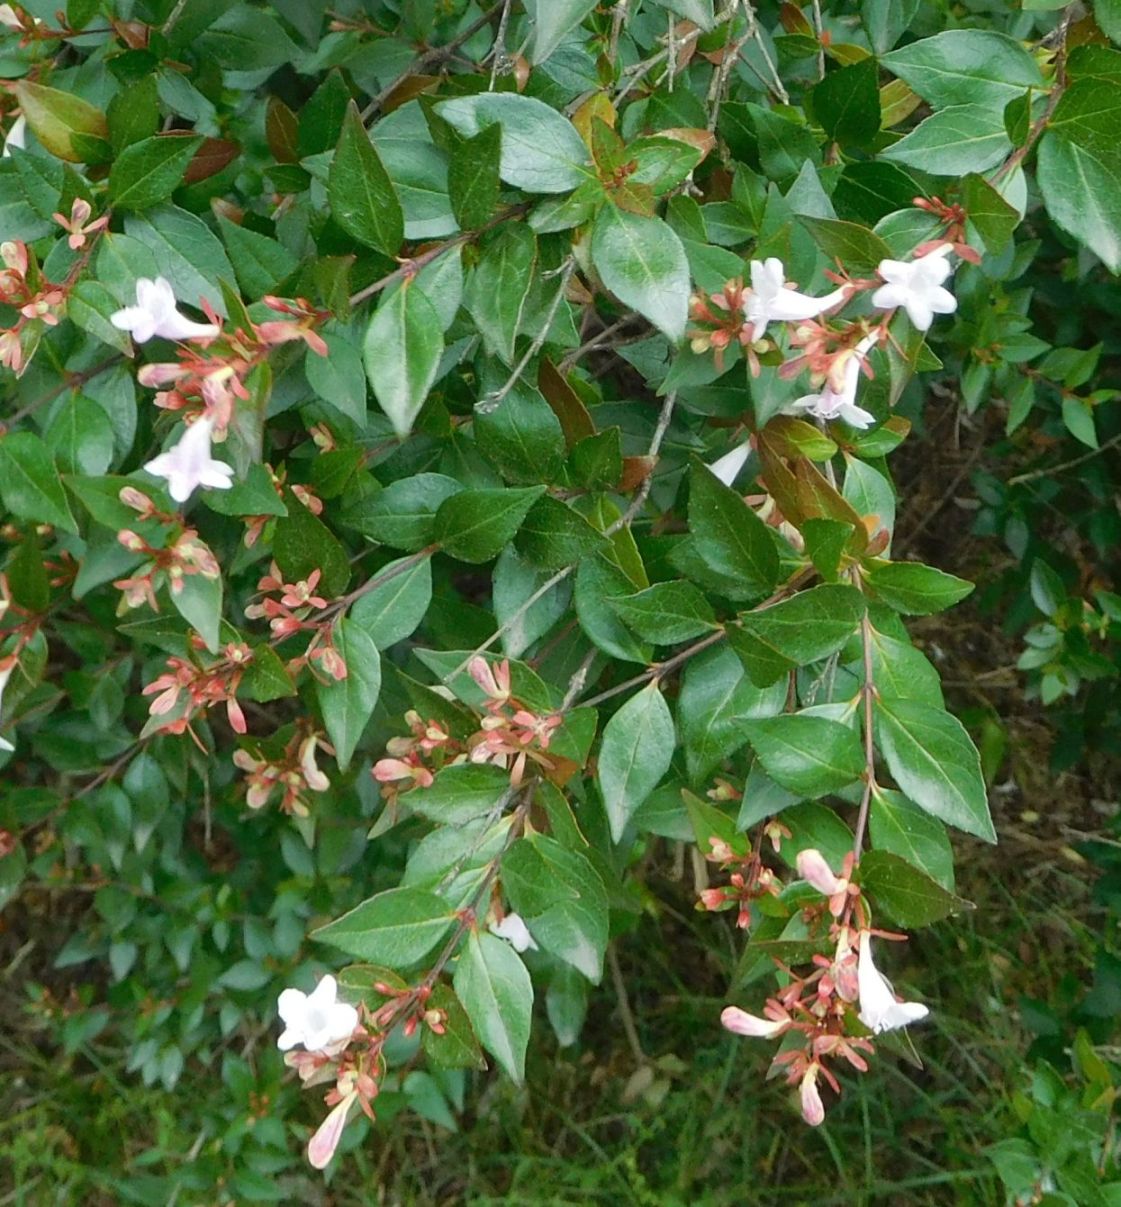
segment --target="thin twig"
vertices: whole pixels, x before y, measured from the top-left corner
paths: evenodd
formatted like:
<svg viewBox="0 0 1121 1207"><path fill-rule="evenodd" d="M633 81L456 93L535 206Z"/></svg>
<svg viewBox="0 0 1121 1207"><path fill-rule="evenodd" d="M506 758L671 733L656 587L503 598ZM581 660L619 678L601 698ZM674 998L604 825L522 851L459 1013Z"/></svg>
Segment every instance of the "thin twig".
<svg viewBox="0 0 1121 1207"><path fill-rule="evenodd" d="M419 57L404 71L380 91L361 113L363 122L367 122L379 110L386 100L400 85L413 76L420 74L452 57L458 49L476 33L490 22L493 17L503 8L503 3L494 5L448 43L443 46L434 48Z"/></svg>
<svg viewBox="0 0 1121 1207"><path fill-rule="evenodd" d="M648 1064L649 1060L642 1048L631 1009L624 979L618 961L613 942L607 948L607 958L624 1032L633 1055L640 1065Z"/></svg>
<svg viewBox="0 0 1121 1207"><path fill-rule="evenodd" d="M517 383L526 367L547 340L553 321L566 293L569 282L576 269L575 257L569 256L557 271L561 278L560 283L537 333L527 350L514 368L505 384L497 391L481 399L476 405L476 410L483 414L489 414L496 410Z"/></svg>
<svg viewBox="0 0 1121 1207"><path fill-rule="evenodd" d="M498 74L507 70L510 61L505 51L505 41L510 12L511 0L504 0L502 11L493 45L490 54L492 65L488 88L488 92L494 90Z"/></svg>
<svg viewBox="0 0 1121 1207"><path fill-rule="evenodd" d="M1089 462L1105 452L1121 444L1121 433L1112 437L1099 447L1077 457L1050 467L1046 467L1014 476L1008 480L1007 485L1011 486L1018 485L1055 475Z"/></svg>
<svg viewBox="0 0 1121 1207"><path fill-rule="evenodd" d="M875 693L871 623L866 611L861 622L861 634L863 650L864 682L862 690L864 713L863 727L866 766L864 776L865 781L854 834L853 852L856 862L860 860L867 823L870 804L875 787L874 701Z"/></svg>

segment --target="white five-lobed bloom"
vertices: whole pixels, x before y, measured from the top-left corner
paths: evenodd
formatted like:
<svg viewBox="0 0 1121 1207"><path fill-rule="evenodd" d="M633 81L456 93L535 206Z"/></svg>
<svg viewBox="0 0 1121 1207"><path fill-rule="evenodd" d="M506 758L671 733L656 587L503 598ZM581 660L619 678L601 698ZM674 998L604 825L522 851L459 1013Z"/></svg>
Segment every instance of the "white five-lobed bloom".
<svg viewBox="0 0 1121 1207"><path fill-rule="evenodd" d="M277 1047L285 1052L301 1043L308 1052L318 1052L349 1039L358 1023L358 1012L354 1006L337 1000L337 981L332 975L323 976L311 995L290 987L282 991L278 999L278 1012L286 1027L277 1040Z"/></svg>
<svg viewBox="0 0 1121 1207"><path fill-rule="evenodd" d="M0 707L2 707L2 701L4 692L16 664L14 660L10 665L0 671ZM13 751L15 748L13 744L4 738L0 736L0 750L7 751Z"/></svg>
<svg viewBox="0 0 1121 1207"><path fill-rule="evenodd" d="M858 983L860 1011L859 1020L874 1033L879 1034L920 1021L928 1016L930 1010L926 1005L914 1002L898 1001L890 985L875 966L871 953L871 936L869 931L863 930L859 939Z"/></svg>
<svg viewBox="0 0 1121 1207"><path fill-rule="evenodd" d="M211 444L214 422L212 418L204 416L188 427L174 446L145 464L144 469L155 476L167 479L169 493L176 502L183 504L199 486L217 489L229 489L232 485L233 469L227 463L211 458Z"/></svg>
<svg viewBox="0 0 1121 1207"><path fill-rule="evenodd" d="M750 269L752 287L746 301L746 317L753 325L751 335L752 342L761 339L771 321L801 321L815 317L845 301L845 289L840 288L821 298L815 298L786 287L785 270L780 259L772 257L764 261L751 260Z"/></svg>
<svg viewBox="0 0 1121 1207"><path fill-rule="evenodd" d="M162 276L155 279L139 278L136 283L136 305L122 308L110 316L111 323L119 329L128 331L137 343L143 343L156 336L171 340L181 340L216 337L220 332L216 325L197 323L178 312L171 284Z"/></svg>
<svg viewBox="0 0 1121 1207"><path fill-rule="evenodd" d="M936 314L951 314L957 309L957 299L943 284L954 269L948 258L952 249L948 242L923 256L908 262L885 260L880 262L877 272L885 282L872 296L872 303L876 308L886 310L903 307L915 328L925 333L930 327Z"/></svg>
<svg viewBox="0 0 1121 1207"><path fill-rule="evenodd" d="M735 479L746 462L751 452L751 440L746 440L738 446L722 456L708 467L715 477L725 485L731 487Z"/></svg>
<svg viewBox="0 0 1121 1207"><path fill-rule="evenodd" d="M509 912L498 922L491 922L488 927L489 931L494 935L509 942L517 952L523 953L527 950L537 950L538 946L520 915L514 912Z"/></svg>

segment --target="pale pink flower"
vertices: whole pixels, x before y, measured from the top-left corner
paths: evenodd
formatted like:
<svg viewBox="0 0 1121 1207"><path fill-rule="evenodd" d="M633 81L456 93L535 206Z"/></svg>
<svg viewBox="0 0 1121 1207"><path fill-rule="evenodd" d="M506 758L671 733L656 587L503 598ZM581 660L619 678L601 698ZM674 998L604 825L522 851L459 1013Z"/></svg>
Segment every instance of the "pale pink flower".
<svg viewBox="0 0 1121 1207"><path fill-rule="evenodd" d="M889 983L876 968L871 955L871 934L867 929L860 932L858 974L860 1021L877 1035L920 1021L929 1015L929 1008L924 1004L898 1000Z"/></svg>

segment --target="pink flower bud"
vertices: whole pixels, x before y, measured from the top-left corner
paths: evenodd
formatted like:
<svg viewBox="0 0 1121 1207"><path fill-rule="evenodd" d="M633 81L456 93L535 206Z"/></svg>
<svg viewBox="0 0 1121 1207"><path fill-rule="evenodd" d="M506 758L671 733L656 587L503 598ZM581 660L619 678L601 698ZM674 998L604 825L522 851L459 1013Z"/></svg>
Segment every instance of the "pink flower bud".
<svg viewBox="0 0 1121 1207"><path fill-rule="evenodd" d="M308 1161L315 1168L321 1170L331 1161L342 1135L350 1108L357 1098L357 1091L352 1089L331 1111L310 1140L308 1147Z"/></svg>
<svg viewBox="0 0 1121 1207"><path fill-rule="evenodd" d="M809 847L799 853L796 860L797 871L802 878L819 892L826 896L831 896L847 889L847 883L836 877L819 851Z"/></svg>
<svg viewBox="0 0 1121 1207"><path fill-rule="evenodd" d="M756 1038L770 1038L784 1031L789 1025L787 1021L773 1021L753 1015L739 1008L730 1006L724 1009L721 1014L721 1022L724 1027L735 1034Z"/></svg>
<svg viewBox="0 0 1121 1207"><path fill-rule="evenodd" d="M818 1062L812 1062L808 1067L802 1079L800 1093L802 1114L805 1122L811 1126L818 1126L823 1123L825 1115L824 1106L817 1085L817 1079L819 1068Z"/></svg>

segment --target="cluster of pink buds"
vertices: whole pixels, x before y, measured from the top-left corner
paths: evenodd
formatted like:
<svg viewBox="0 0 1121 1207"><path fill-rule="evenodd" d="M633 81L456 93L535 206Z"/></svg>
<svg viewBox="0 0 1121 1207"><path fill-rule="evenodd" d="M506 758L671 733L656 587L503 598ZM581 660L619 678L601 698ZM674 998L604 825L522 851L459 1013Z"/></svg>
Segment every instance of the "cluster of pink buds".
<svg viewBox="0 0 1121 1207"><path fill-rule="evenodd" d="M744 348L753 377L758 375L760 368L758 354L772 346L766 340L754 341L752 324L747 321L745 307L747 290L741 277L727 281L722 290L709 294L697 293L690 298L689 316L694 326L689 332L691 350L698 355L713 350L717 369L723 369L725 349L737 342Z"/></svg>
<svg viewBox="0 0 1121 1207"><path fill-rule="evenodd" d="M709 841L710 849L705 855L706 860L717 864L723 872L730 873L728 884L701 890L697 909L718 912L737 908L737 928L748 929L752 922L752 903L763 896L779 896L782 886L772 870L763 863L758 845L750 851L736 851L725 841L712 836ZM784 836L789 837L791 832L780 825L769 832L773 848L777 851Z"/></svg>
<svg viewBox="0 0 1121 1207"><path fill-rule="evenodd" d="M249 619L268 619L274 641L280 641L305 631L313 632L313 636L303 653L289 661L289 669L295 674L306 666L317 664L328 677L340 682L347 677L347 667L333 640L334 620L317 620L312 617L313 612L328 608L329 600L316 592L323 572L317 567L306 579L293 583L286 583L278 566L273 562L268 573L259 580L257 589L266 594L261 602L247 607L244 612Z"/></svg>
<svg viewBox="0 0 1121 1207"><path fill-rule="evenodd" d="M12 327L0 330L0 364L19 375L25 370L43 329L35 324L57 325L66 297L66 288L43 280L36 259L25 243L17 241L0 242L0 259L4 263L0 273L0 301L16 309L19 316Z"/></svg>
<svg viewBox="0 0 1121 1207"><path fill-rule="evenodd" d="M212 330L213 334L205 343L179 343L177 362L151 362L138 370L138 381L143 385L157 388L156 405L169 410L200 409L214 419L216 433L224 433L232 419L238 401L248 401L252 395L247 382L252 371L266 360L272 349L283 343L301 340L319 355L327 356L327 346L314 328L329 316L301 298L295 305L273 297L265 297L265 304L275 311L293 316L295 321L268 321L258 324L250 322L248 330L241 326L232 331L223 331L221 319L204 298L200 303L211 326L196 325L200 339L203 332Z"/></svg>
<svg viewBox="0 0 1121 1207"><path fill-rule="evenodd" d="M521 784L528 761L548 772L556 766L546 755L553 734L563 719L557 714L541 716L512 695L509 663L505 660L493 665L480 656L472 659L467 670L486 697L480 728L464 742L457 741L439 725L410 710L405 716L411 735L389 739L385 757L376 762L371 772L389 803L395 802L399 793L413 787L427 787L433 782L434 772L446 765L465 762L494 764L509 771L512 787Z"/></svg>
<svg viewBox="0 0 1121 1207"><path fill-rule="evenodd" d="M827 953L814 954L809 968L801 972L775 959L784 981L776 994L767 1000L761 1017L730 1005L721 1014L721 1023L729 1030L742 1036L783 1040L782 1048L772 1060L771 1074L783 1073L791 1085L799 1085L802 1115L809 1125L820 1125L825 1113L820 1084L822 1080L839 1094L840 1085L828 1062L841 1059L859 1073L868 1071L867 1057L876 1051L870 1036L923 1020L929 1012L921 1003L900 1001L874 963L871 950L872 935L901 940L905 937L869 928L859 888L853 882L855 859L848 855L840 876L834 874L820 852L810 849L800 852L796 864L803 879L827 899L802 911L810 935L828 944Z"/></svg>
<svg viewBox="0 0 1121 1207"><path fill-rule="evenodd" d="M287 744L280 758L272 759L261 754L255 755L247 749L239 749L233 753L233 764L246 773L247 790L246 801L251 809L261 809L279 788L281 792L280 809L287 814L306 818L310 812L306 794L310 791L323 792L329 788L329 779L317 765L316 755L319 748L332 755L334 751L321 736L315 733L304 736L297 734Z"/></svg>
<svg viewBox="0 0 1121 1207"><path fill-rule="evenodd" d="M155 611L159 610L155 591L162 582L166 582L173 595L180 595L187 577L197 575L213 580L220 577L220 568L214 554L193 529L183 529L162 549L152 546L136 532L127 529L118 532L118 542L131 552L143 554L150 559L140 571L127 578L116 580L113 585L123 592L122 609L135 608L147 603ZM152 508L151 517L161 515Z"/></svg>
<svg viewBox="0 0 1121 1207"><path fill-rule="evenodd" d="M392 804L400 792L413 787L429 787L434 780L433 768L452 762L463 761L465 748L434 721L425 721L414 709L405 713L405 720L410 729L410 735L391 738L386 745L387 756L376 762L372 769L373 778L382 786L382 794Z"/></svg>
<svg viewBox="0 0 1121 1207"><path fill-rule="evenodd" d="M473 763L491 763L510 770L511 786L517 787L523 780L527 761L532 761L545 770L553 770L554 764L545 755L553 733L562 722L560 714L539 715L512 696L509 664L507 659L492 665L480 656L472 659L468 667L469 674L487 697L484 708L488 715L483 719L480 731L468 740L469 761Z"/></svg>
<svg viewBox="0 0 1121 1207"><path fill-rule="evenodd" d="M228 643L220 659L209 665L174 656L168 659L166 672L142 689L142 694L156 696L149 707L150 717L164 719L156 726L160 732L178 735L188 731L202 750L206 749L191 728L190 722L198 713L218 704L225 704L230 727L238 734L246 734L247 726L244 714L236 698L236 693L253 656L250 648L245 643ZM204 648L200 639L192 638L198 655Z"/></svg>

